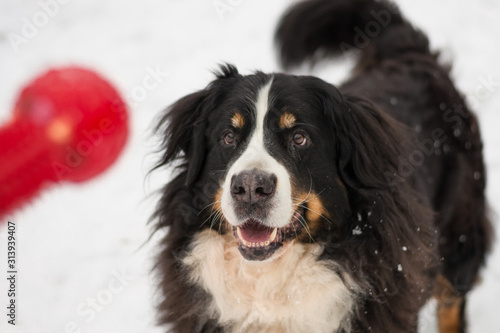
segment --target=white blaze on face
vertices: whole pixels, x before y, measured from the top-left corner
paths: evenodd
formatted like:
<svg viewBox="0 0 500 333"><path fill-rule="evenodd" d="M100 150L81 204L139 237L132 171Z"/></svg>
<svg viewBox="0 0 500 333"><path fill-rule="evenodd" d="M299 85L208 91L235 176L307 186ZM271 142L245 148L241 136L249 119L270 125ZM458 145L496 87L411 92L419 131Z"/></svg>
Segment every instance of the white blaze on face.
<svg viewBox="0 0 500 333"><path fill-rule="evenodd" d="M224 181L221 202L222 211L227 221L232 225L237 226L242 224L246 221L238 219L233 208L234 202L230 189L232 177L242 171L255 169L276 175L277 179L276 191L274 196L270 199L272 208L270 209L265 221L261 221L267 226L281 228L290 222L293 212L290 177L285 167L269 154L265 147L264 140L264 136L265 118L268 111L269 92L273 80L261 88L257 95L257 99L255 105L256 119L256 123L248 145L243 153L234 163L230 168Z"/></svg>

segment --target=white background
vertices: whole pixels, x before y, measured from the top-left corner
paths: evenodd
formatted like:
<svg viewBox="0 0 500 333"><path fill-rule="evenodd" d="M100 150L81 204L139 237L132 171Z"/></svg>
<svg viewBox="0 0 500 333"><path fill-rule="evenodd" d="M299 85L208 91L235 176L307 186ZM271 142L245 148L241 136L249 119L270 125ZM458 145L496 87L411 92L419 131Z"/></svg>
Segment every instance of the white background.
<svg viewBox="0 0 500 333"><path fill-rule="evenodd" d="M156 142L150 137L155 115L178 98L203 87L213 78L211 71L223 62L234 63L244 74L256 70L279 71L272 42L274 27L280 15L292 2L288 0L218 0L232 9L219 15L212 0L106 0L74 0L50 7L51 15L45 23L42 4L56 1L2 0L0 4L0 124L8 120L20 88L36 75L54 66L77 64L97 70L114 84L130 104L132 134L125 151L114 166L95 180L80 185L64 184L44 192L21 210L7 217L17 223L19 276L17 326L6 325L5 307L5 222L0 227L0 305L0 332L69 332L72 324L81 332L162 332L154 326L155 279L150 272L157 238L147 242L150 231L147 222L158 197L153 192L168 181L169 172L157 172L150 177L146 175L153 162ZM493 210L500 211L500 75L500 43L500 2L492 0L461 1L453 0L397 1L408 18L430 35L433 49L442 49L443 58L454 63L452 76L461 90L474 105L482 127L489 181L488 194ZM468 311L472 333L498 332L500 325L499 307L500 291L500 252L495 250L483 275L483 284L471 293ZM316 68L312 73L334 83L340 83L352 64L339 61ZM148 73L148 67L170 73L143 97L133 96ZM21 35L27 21L40 26L16 49L11 42L12 34ZM427 310L422 317L422 332L435 332L432 310ZM93 298L107 303L92 313L88 304ZM115 279L117 274L125 275L125 282ZM484 81L494 81L485 87Z"/></svg>

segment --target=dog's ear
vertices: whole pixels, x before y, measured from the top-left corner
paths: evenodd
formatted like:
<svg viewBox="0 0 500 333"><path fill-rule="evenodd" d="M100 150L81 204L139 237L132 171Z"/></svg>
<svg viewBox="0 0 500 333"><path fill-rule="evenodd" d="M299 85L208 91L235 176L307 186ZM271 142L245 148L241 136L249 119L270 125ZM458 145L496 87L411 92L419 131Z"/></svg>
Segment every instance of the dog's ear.
<svg viewBox="0 0 500 333"><path fill-rule="evenodd" d="M337 162L340 175L346 185L355 190L372 189L388 189L391 184L388 182L387 175L397 173L398 167L398 157L403 156L406 143L403 136L404 127L381 111L372 103L361 98L350 96L342 96L333 114L334 133L337 143Z"/></svg>
<svg viewBox="0 0 500 333"><path fill-rule="evenodd" d="M189 186L193 184L200 173L205 157L206 146L205 143L205 131L207 111L210 107L208 100L209 91L206 89L188 95L180 99L168 108L160 120L155 132L163 135L162 140L161 149L163 154L156 167L166 165L178 158L182 158L183 162L180 167L186 168L187 172L185 184Z"/></svg>
<svg viewBox="0 0 500 333"><path fill-rule="evenodd" d="M185 184L190 187L197 179L200 174L205 160L207 147L206 144L206 128L208 121L208 116L210 112L216 109L217 101L221 99L222 92L228 89L240 75L236 67L230 64L224 64L220 66L219 70L214 72L216 79L212 82L204 89L186 96L180 99L168 108L161 117L155 129L155 133L162 135L162 140L161 147L162 157L153 170L159 167L170 164L177 159L182 159L182 164L177 166L186 170Z"/></svg>

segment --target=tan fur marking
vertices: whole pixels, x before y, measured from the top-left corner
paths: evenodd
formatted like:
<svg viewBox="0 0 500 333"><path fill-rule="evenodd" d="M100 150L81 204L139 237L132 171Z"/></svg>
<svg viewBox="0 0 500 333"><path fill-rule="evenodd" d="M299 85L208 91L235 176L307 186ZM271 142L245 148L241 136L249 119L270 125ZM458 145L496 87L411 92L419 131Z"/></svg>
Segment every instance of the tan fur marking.
<svg viewBox="0 0 500 333"><path fill-rule="evenodd" d="M295 205L297 209L299 204L304 203L307 205L307 209L305 209L305 215L307 222L307 228L303 228L301 232L298 237L300 241L305 242L314 241L314 236L322 223L329 223L330 217L317 194L314 192L308 192L310 193L301 194L296 197L296 203ZM303 225L305 221L301 221Z"/></svg>
<svg viewBox="0 0 500 333"><path fill-rule="evenodd" d="M239 129L243 128L245 121L244 122L244 117L238 112L236 112L231 119L231 122L234 128Z"/></svg>
<svg viewBox="0 0 500 333"><path fill-rule="evenodd" d="M292 114L288 112L286 112L281 116L279 125L281 129L290 128L295 124L296 120L295 116Z"/></svg>
<svg viewBox="0 0 500 333"><path fill-rule="evenodd" d="M221 205L222 191L222 187L221 189L220 187L215 196L215 202L212 210L221 211Z"/></svg>
<svg viewBox="0 0 500 333"><path fill-rule="evenodd" d="M444 276L438 275L435 297L438 302L438 324L440 333L459 333L460 331L462 298L449 281Z"/></svg>
<svg viewBox="0 0 500 333"><path fill-rule="evenodd" d="M306 216L309 221L317 221L321 219L324 217L328 218L326 211L321 201L315 193L307 203L308 208L306 211Z"/></svg>
<svg viewBox="0 0 500 333"><path fill-rule="evenodd" d="M223 219L222 223L219 228L217 223L217 227L222 233L226 233L228 231L232 230L232 227L223 216L221 205L222 192L222 188L219 188L215 196L215 200L212 209L212 218L217 220L220 221L219 219Z"/></svg>
<svg viewBox="0 0 500 333"><path fill-rule="evenodd" d="M439 332L442 333L460 333L460 313L461 299L456 299L453 305L445 307L438 306L438 310Z"/></svg>

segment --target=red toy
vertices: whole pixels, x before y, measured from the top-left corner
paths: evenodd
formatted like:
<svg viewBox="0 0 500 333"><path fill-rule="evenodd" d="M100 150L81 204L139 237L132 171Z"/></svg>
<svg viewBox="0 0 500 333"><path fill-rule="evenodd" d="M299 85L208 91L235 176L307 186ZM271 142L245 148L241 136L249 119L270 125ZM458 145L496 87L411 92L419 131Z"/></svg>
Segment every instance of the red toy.
<svg viewBox="0 0 500 333"><path fill-rule="evenodd" d="M76 67L68 67L48 71L33 81L23 89L16 103L12 119L0 129L0 216L19 207L30 199L40 190L54 183L62 181L82 182L102 172L116 160L125 144L128 134L128 118L126 105L115 89L104 79L92 71Z"/></svg>

